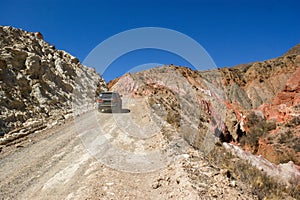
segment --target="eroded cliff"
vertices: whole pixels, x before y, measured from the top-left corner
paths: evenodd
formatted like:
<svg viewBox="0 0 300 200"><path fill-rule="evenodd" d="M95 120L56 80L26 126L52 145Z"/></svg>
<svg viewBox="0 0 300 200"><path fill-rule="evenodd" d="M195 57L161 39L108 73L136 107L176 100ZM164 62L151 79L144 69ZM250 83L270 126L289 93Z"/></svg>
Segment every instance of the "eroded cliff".
<svg viewBox="0 0 300 200"><path fill-rule="evenodd" d="M20 132L21 129L25 129L25 132L38 127L50 126L66 119L72 116L74 109L74 105L84 108L82 111L89 109L94 106L96 93L102 90L106 90L106 84L99 74L93 68L89 68L81 64L78 59L64 51L58 50L52 45L44 41L41 33L32 33L15 28L6 26L0 26L0 104L0 119L1 135L16 132ZM83 98L78 98L79 92Z"/></svg>

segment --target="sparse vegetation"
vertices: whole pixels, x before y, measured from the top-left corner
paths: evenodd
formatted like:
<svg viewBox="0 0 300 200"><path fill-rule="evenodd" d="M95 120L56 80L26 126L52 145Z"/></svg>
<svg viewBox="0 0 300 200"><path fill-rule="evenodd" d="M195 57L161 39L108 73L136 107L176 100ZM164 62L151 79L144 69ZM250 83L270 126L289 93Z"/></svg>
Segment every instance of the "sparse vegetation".
<svg viewBox="0 0 300 200"><path fill-rule="evenodd" d="M260 116L257 115L253 112L247 116L247 121L246 125L249 130L242 138L241 136L240 143L244 146L250 146L253 151L253 153L256 153L258 149L259 143L258 143L260 138L262 137L268 132L272 130L276 129L276 123L273 121L267 121Z"/></svg>
<svg viewBox="0 0 300 200"><path fill-rule="evenodd" d="M287 132L280 135L279 142L281 143L285 143L292 137L292 133L289 129Z"/></svg>
<svg viewBox="0 0 300 200"><path fill-rule="evenodd" d="M300 125L300 116L296 116L292 118L293 119L289 121L285 126L288 127L295 127Z"/></svg>
<svg viewBox="0 0 300 200"><path fill-rule="evenodd" d="M213 150L206 154L206 158L213 166L220 167L223 169L226 169L230 179L236 179L248 184L251 189L253 194L257 195L259 199L285 199L289 196L299 200L300 197L300 185L299 180L295 178L291 182L291 186L287 187L284 185L279 183L275 180L267 175L262 171L253 166L248 162L240 159L228 152L221 146L216 146Z"/></svg>
<svg viewBox="0 0 300 200"><path fill-rule="evenodd" d="M180 115L177 111L173 110L169 110L171 111L168 111L166 119L166 121L170 124L174 125L175 127L179 127L180 125Z"/></svg>

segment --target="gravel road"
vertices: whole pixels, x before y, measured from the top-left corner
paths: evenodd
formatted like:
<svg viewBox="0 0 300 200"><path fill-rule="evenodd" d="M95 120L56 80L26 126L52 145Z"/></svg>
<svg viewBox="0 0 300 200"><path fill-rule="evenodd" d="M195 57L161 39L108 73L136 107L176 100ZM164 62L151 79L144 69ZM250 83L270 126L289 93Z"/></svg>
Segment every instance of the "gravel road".
<svg viewBox="0 0 300 200"><path fill-rule="evenodd" d="M185 142L174 134L173 141L166 141L163 136L163 131L175 132L171 127L152 116L151 111L144 98L125 102L123 113L100 113L96 111L91 111L61 125L47 130L35 133L2 147L0 155L0 199L142 199L209 199L213 198L234 199L256 199L245 190L243 185L237 186L205 161L202 154L188 146Z"/></svg>

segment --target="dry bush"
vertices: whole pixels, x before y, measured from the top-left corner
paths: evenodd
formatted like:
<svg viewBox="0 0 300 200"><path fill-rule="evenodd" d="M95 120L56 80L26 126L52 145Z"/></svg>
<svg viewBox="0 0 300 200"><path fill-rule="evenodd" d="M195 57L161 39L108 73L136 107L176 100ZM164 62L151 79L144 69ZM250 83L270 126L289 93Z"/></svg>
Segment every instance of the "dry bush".
<svg viewBox="0 0 300 200"><path fill-rule="evenodd" d="M259 143L258 144L259 139L265 135L270 131L276 129L276 123L273 121L267 121L261 117L256 115L253 111L252 113L251 113L247 116L246 121L247 121L246 126L247 127L249 131L243 136L241 137L240 142L242 145L243 146L249 146L251 147L253 151L252 153L256 153L258 149Z"/></svg>
<svg viewBox="0 0 300 200"><path fill-rule="evenodd" d="M271 177L264 172L251 165L251 163L240 159L228 152L221 146L216 146L212 151L206 154L206 159L210 162L212 166L228 170L226 176L232 179L237 179L248 185L251 189L252 193L260 199L285 199L289 197L292 197L296 199L300 199L300 195L299 191L300 187L299 180L295 178L295 179L291 181L291 187L286 187L285 185L281 184Z"/></svg>
<svg viewBox="0 0 300 200"><path fill-rule="evenodd" d="M295 116L292 118L293 119L289 121L285 126L288 127L295 127L300 125L300 116Z"/></svg>

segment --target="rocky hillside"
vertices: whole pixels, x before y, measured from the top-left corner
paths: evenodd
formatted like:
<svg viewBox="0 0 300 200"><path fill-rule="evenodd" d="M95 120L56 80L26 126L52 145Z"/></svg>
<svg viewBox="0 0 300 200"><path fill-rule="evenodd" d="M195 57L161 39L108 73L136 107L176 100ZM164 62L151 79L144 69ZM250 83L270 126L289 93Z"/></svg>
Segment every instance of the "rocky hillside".
<svg viewBox="0 0 300 200"><path fill-rule="evenodd" d="M284 54L285 56L288 55L292 55L296 54L299 55L300 53L300 44L298 44L292 48L287 52Z"/></svg>
<svg viewBox="0 0 300 200"><path fill-rule="evenodd" d="M206 72L201 73L203 77L215 85L217 88L226 93L226 101L227 109L231 110L235 123L227 126L227 131L223 133L232 135L232 141L241 144L246 149L255 154L262 155L269 160L277 164L286 162L290 160L299 165L300 161L299 136L299 118L300 114L299 109L300 95L299 97L300 57L298 54L289 54L278 58L246 65Z"/></svg>
<svg viewBox="0 0 300 200"><path fill-rule="evenodd" d="M125 94L138 95L148 95L150 100L151 105L155 103L164 105L168 111L173 123L182 128L185 123L193 121L209 129L215 129L214 131L223 141L236 143L255 154L262 155L269 160L277 164L286 162L290 160L299 165L300 163L299 138L299 104L300 100L299 93L300 61L300 55L294 54L289 54L278 58L265 61L242 65L230 68L226 68L197 72L187 68L172 66L167 66L153 69L133 74L128 74L120 78L118 82L114 81L108 84L111 88ZM191 116L196 116L196 121L191 119ZM203 132L203 128L197 131ZM207 123L207 120L214 123ZM197 102L193 101L197 98ZM183 121L187 121L180 125ZM193 142L198 142L193 139Z"/></svg>
<svg viewBox="0 0 300 200"><path fill-rule="evenodd" d="M233 170L240 162L233 161L234 165L221 163L229 161L223 159L222 150L215 150L220 142L227 142L224 147L232 153L255 166L259 169L266 172L270 177L275 177L281 183L289 184L295 182L299 190L300 184L300 151L299 147L300 141L300 93L300 57L297 46L279 58L248 64L244 64L229 68L224 68L205 71L194 71L188 68L170 65L156 68L132 74L127 74L108 84L111 90L116 90L126 96L146 96L153 115L157 115L162 119L175 126L182 136L194 147L213 154L214 159L222 165L229 165L237 177L247 177L254 186L258 180L252 180L249 174L254 173L249 171L249 167L241 167L245 170ZM171 134L165 137L172 138ZM252 155L262 155L261 157ZM261 177L258 173L256 177Z"/></svg>
<svg viewBox="0 0 300 200"><path fill-rule="evenodd" d="M58 50L52 45L44 41L41 33L33 33L6 26L0 26L0 110L0 132L7 137L15 133L24 133L47 126L55 125L59 120L63 120L72 116L74 108L85 108L79 110L83 111L94 105L94 98L97 92L101 90L106 90L106 85L100 75L96 73L95 69L84 66L80 63L78 59L64 51Z"/></svg>

